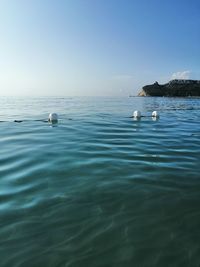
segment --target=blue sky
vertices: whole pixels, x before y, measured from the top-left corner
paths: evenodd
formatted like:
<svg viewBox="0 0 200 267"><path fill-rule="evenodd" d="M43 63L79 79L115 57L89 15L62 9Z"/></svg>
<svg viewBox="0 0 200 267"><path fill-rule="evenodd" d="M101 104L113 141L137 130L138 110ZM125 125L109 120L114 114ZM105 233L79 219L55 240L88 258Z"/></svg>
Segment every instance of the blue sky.
<svg viewBox="0 0 200 267"><path fill-rule="evenodd" d="M199 47L200 39L200 18L199 14L200 6L200 0L170 0L166 1L154 0L27 0L0 0L0 95L123 95L136 94L143 85L157 81L163 84L172 78L185 78L200 79L200 51Z"/></svg>

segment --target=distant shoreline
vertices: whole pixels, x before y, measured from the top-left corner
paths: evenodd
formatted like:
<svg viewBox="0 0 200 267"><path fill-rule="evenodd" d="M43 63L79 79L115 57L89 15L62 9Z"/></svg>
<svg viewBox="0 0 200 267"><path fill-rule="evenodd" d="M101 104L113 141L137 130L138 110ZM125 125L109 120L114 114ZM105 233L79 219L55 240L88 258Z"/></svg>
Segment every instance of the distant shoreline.
<svg viewBox="0 0 200 267"><path fill-rule="evenodd" d="M139 92L138 96L156 96L160 97L164 96L169 97L200 97L200 80L181 80L175 79L177 80L172 80L167 83L162 85L157 82L151 85L147 85L143 87L141 91Z"/></svg>

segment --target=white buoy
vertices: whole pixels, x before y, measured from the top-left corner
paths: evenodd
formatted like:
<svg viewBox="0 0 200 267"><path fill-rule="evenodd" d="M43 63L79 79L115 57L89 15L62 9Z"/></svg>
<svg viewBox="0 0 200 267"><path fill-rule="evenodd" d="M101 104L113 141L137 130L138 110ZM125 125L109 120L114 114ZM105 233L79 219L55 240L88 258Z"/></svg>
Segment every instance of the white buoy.
<svg viewBox="0 0 200 267"><path fill-rule="evenodd" d="M152 113L152 117L155 118L159 118L159 115L157 111L153 111Z"/></svg>
<svg viewBox="0 0 200 267"><path fill-rule="evenodd" d="M58 121L58 115L55 113L50 113L49 116L48 121L52 123L57 123Z"/></svg>
<svg viewBox="0 0 200 267"><path fill-rule="evenodd" d="M133 117L137 119L141 118L141 112L136 110L136 111L133 112Z"/></svg>

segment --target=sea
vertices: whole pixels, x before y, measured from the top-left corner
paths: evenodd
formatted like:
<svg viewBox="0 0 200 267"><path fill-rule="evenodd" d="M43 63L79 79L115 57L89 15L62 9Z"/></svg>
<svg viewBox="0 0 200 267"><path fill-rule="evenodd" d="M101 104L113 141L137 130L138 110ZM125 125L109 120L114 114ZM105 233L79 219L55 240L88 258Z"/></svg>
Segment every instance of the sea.
<svg viewBox="0 0 200 267"><path fill-rule="evenodd" d="M155 267L200 267L200 98L133 97L5 97L0 97L0 244L0 267ZM48 116L53 111L60 117L57 124L47 123ZM132 117L134 110L140 110L144 117L137 120ZM155 109L161 117L152 119L151 114Z"/></svg>

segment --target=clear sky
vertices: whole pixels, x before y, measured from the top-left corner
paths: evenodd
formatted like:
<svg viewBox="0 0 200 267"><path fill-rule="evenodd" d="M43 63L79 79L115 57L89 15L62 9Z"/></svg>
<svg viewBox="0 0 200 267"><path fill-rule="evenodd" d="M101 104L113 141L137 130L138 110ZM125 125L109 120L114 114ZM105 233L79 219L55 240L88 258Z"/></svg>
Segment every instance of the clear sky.
<svg viewBox="0 0 200 267"><path fill-rule="evenodd" d="M0 95L123 95L136 94L143 85L156 81L163 83L173 78L183 78L200 79L200 0L169 0L165 1L159 0L0 0Z"/></svg>

